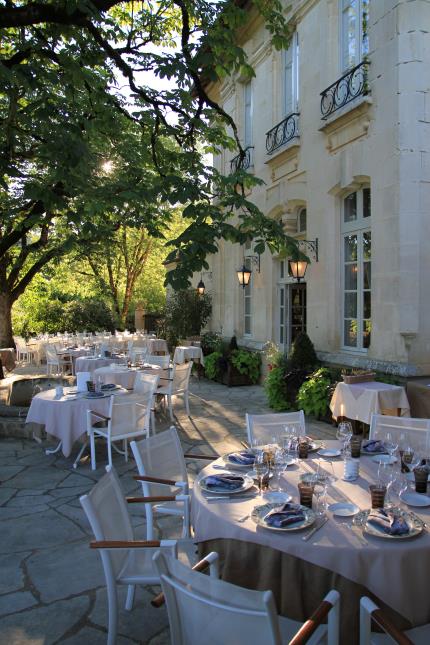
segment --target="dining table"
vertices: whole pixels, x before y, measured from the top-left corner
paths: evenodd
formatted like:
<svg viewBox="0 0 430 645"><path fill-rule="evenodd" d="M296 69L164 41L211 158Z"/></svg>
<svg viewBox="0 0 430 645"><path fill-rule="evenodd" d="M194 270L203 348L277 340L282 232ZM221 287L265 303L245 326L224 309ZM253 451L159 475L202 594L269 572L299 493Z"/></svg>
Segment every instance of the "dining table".
<svg viewBox="0 0 430 645"><path fill-rule="evenodd" d="M204 366L204 356L201 347L197 346L181 346L176 346L174 354L173 362L180 364L190 360Z"/></svg>
<svg viewBox="0 0 430 645"><path fill-rule="evenodd" d="M114 392L107 392L100 398L89 398L89 393L77 393L76 388L64 387L62 395L58 395L56 388L40 392L33 397L26 418L26 423L33 423L44 427L47 434L58 439L59 442L55 450L49 452L56 452L60 450L66 458L71 455L74 443L86 436L87 418L87 409L108 416L111 396L127 396L128 392L124 388L119 388Z"/></svg>
<svg viewBox="0 0 430 645"><path fill-rule="evenodd" d="M80 372L90 372L91 374L97 369L101 367L106 367L112 364L123 364L126 362L126 358L122 357L86 357L83 356L76 358L75 367L75 373Z"/></svg>
<svg viewBox="0 0 430 645"><path fill-rule="evenodd" d="M326 458L313 451L307 459L299 460L285 470L280 480L281 492L259 493L255 486L243 494L216 495L205 491L202 485L207 474L221 474L223 465L226 471L243 474L247 470L233 468L225 456L205 467L198 476L192 490L192 519L196 541L201 558L213 550L220 554L221 577L229 582L257 590L271 589L274 594L279 614L302 621L308 618L328 591L333 588L341 592L341 643L358 643L359 623L359 601L361 596L368 595L387 612L389 616L401 630L430 622L430 604L428 597L430 562L430 536L426 525L430 522L430 507L410 508L425 524L418 536L398 539L383 534L375 536L366 532L361 525L355 525L353 517L337 516L329 510L333 503L352 503L361 511L370 509L369 485L377 480L379 466L371 455L361 455L359 477L354 481L343 480L344 465L341 457ZM255 519L258 508L277 498L284 501L289 494L294 502L298 502L298 485L301 475L326 474L328 479L326 521L308 540L303 539L310 530L276 530L256 523ZM323 448L336 450L341 447L338 441L326 440Z"/></svg>
<svg viewBox="0 0 430 645"><path fill-rule="evenodd" d="M163 368L157 365L147 363L137 367L129 367L121 365L115 365L113 364L108 367L100 367L93 371L93 378L96 382L99 380L104 384L113 384L118 385L129 390L134 388L136 377L139 372L144 373L149 373L160 377L159 387L166 387L166 382L171 376L171 368Z"/></svg>
<svg viewBox="0 0 430 645"><path fill-rule="evenodd" d="M410 417L410 407L407 395L404 387L396 385L373 381L349 384L344 382L337 383L330 402L330 408L333 418L345 417L352 420L357 420L367 424L371 423L372 414L387 414Z"/></svg>

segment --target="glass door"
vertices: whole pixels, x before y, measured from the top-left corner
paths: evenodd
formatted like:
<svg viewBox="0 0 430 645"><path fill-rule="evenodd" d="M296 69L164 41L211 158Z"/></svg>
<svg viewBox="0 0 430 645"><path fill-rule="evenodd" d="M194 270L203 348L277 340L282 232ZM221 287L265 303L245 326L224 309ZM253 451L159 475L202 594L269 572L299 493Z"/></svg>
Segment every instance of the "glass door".
<svg viewBox="0 0 430 645"><path fill-rule="evenodd" d="M306 284L291 284L289 287L289 304L288 345L290 347L300 332L306 332Z"/></svg>

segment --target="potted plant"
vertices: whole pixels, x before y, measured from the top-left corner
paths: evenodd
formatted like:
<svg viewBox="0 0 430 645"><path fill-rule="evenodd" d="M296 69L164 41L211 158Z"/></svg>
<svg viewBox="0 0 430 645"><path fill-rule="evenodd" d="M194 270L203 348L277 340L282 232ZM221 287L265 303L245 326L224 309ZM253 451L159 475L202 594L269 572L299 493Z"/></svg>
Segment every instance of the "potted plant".
<svg viewBox="0 0 430 645"><path fill-rule="evenodd" d="M260 375L261 358L259 353L250 351L244 348L239 348L234 336L228 346L223 346L222 351L215 351L205 357L205 375L209 378L220 382L229 387L254 384L258 382Z"/></svg>

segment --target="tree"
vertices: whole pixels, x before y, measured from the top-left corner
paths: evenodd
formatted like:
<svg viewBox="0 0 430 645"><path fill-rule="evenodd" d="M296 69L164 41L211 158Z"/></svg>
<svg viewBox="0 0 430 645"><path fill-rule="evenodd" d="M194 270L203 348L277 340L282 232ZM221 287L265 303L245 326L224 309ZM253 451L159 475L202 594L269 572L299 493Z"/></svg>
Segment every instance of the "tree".
<svg viewBox="0 0 430 645"><path fill-rule="evenodd" d="M150 234L158 235L160 222L154 204L186 205L184 216L191 219L190 227L175 239L171 255L179 262L167 278L176 289L185 285L193 272L207 266L206 255L217 251L217 241L222 238L241 244L253 237L256 252L262 252L266 243L272 251L292 244L279 223L267 218L246 197L246 190L258 181L240 169L230 177L221 176L205 162L205 153L235 148L244 156L234 121L208 96L207 84L231 74L253 75L244 51L236 42L236 32L246 24L250 10L263 16L275 48L286 45L288 37L280 0L254 0L248 4L241 0L161 0L157 2L126 2L119 0L53 0L48 3L24 1L18 5L0 0L0 118L2 126L0 135L2 187L0 197L0 344L11 342L10 308L44 264L80 245L111 236L121 223L145 227ZM174 89L160 90L158 79L176 79ZM113 161L114 173L100 171L103 160ZM140 79L141 72L152 73L155 78L151 86ZM118 86L120 74L127 81L127 93Z"/></svg>

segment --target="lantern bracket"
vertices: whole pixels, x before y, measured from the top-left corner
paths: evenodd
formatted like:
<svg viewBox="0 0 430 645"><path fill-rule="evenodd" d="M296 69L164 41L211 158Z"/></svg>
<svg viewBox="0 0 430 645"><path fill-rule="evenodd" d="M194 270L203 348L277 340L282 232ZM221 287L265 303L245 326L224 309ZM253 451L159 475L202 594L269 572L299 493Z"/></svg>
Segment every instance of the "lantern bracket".
<svg viewBox="0 0 430 645"><path fill-rule="evenodd" d="M318 253L319 249L318 238L314 240L296 240L299 247L303 246L305 252L312 256L317 263L319 260Z"/></svg>

